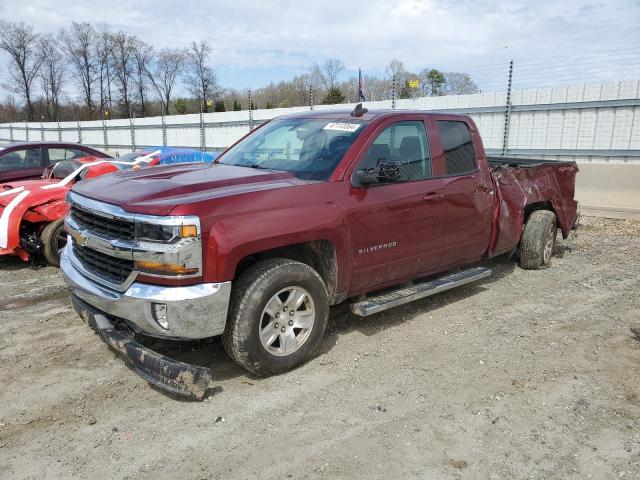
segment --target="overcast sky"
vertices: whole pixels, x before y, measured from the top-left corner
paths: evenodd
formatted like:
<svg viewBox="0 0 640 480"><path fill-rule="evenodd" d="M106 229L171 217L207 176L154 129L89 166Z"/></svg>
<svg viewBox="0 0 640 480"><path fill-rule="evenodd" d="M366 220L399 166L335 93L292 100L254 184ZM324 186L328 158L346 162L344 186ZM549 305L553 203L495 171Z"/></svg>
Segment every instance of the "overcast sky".
<svg viewBox="0 0 640 480"><path fill-rule="evenodd" d="M212 62L222 86L257 87L304 72L313 63L327 57L340 57L348 67L345 77L361 68L365 73L382 74L389 59L398 58L411 70L434 67L444 70L471 71L487 90L503 83L506 60L514 57L517 67L539 59L548 59L554 65L572 64L570 56L591 52L601 52L598 57L620 60L639 63L640 41L640 0L585 1L579 0L519 0L497 1L447 0L331 0L209 1L183 0L176 2L137 0L92 0L88 1L0 0L0 18L30 23L40 32L54 32L69 25L71 21L104 22L113 28L135 34L157 47L186 46L193 40L207 39L215 49ZM5 65L6 56L2 54L0 65ZM542 78L550 72L541 71Z"/></svg>

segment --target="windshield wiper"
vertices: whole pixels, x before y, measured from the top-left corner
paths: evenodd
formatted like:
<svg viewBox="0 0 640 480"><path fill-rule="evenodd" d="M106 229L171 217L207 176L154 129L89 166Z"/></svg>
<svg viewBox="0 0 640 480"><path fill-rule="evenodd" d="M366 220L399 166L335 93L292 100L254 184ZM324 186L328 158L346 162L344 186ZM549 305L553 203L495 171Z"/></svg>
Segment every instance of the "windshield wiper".
<svg viewBox="0 0 640 480"><path fill-rule="evenodd" d="M236 166L240 166L248 168L261 169L270 169L268 168L256 163L253 164L240 164Z"/></svg>

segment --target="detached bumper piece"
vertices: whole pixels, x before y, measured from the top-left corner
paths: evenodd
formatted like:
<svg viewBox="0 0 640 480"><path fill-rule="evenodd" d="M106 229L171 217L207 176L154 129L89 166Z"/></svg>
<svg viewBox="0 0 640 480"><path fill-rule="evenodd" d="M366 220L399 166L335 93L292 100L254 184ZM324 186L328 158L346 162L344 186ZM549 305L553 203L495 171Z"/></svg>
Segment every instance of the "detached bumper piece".
<svg viewBox="0 0 640 480"><path fill-rule="evenodd" d="M127 364L139 375L152 384L165 391L193 400L202 401L208 390L212 387L213 373L211 369L204 367L196 366L169 358L145 347L136 341L133 335L127 331L118 330L112 321L103 313L73 295L72 300L74 307L78 313L112 350L122 356Z"/></svg>

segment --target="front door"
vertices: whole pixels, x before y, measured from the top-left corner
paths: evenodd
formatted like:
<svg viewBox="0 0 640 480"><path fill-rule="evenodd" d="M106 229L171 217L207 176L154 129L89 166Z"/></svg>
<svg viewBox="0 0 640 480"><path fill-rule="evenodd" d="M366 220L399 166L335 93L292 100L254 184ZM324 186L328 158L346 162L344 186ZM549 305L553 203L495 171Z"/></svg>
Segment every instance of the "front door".
<svg viewBox="0 0 640 480"><path fill-rule="evenodd" d="M349 218L352 252L352 268L351 291L356 292L383 285L418 274L436 271L440 264L443 246L443 226L445 211L441 189L442 180L432 178L432 166L424 123L421 119L417 119L382 125L364 151L355 170L370 168L382 163L388 163L398 167L398 178L394 181L383 181L366 187L352 188L350 198Z"/></svg>

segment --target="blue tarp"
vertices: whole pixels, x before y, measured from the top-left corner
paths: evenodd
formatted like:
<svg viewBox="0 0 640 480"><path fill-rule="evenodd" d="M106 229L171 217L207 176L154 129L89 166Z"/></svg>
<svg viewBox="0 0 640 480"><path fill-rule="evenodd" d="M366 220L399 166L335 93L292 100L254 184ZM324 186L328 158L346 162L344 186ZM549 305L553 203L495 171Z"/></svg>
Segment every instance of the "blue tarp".
<svg viewBox="0 0 640 480"><path fill-rule="evenodd" d="M211 163L220 154L217 152L202 152L198 150L187 148L180 148L161 146L163 147L151 147L136 151L119 158L118 160L126 162L131 162L140 157L159 150L160 154L158 155L159 161L159 165L165 165L189 163Z"/></svg>

